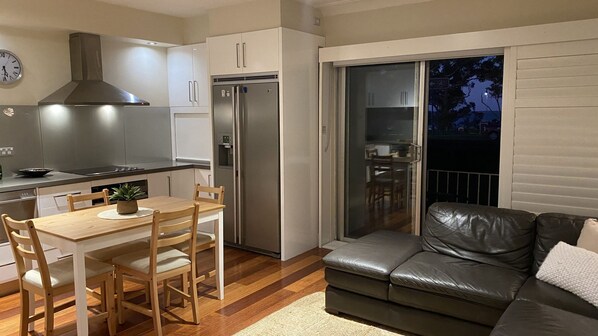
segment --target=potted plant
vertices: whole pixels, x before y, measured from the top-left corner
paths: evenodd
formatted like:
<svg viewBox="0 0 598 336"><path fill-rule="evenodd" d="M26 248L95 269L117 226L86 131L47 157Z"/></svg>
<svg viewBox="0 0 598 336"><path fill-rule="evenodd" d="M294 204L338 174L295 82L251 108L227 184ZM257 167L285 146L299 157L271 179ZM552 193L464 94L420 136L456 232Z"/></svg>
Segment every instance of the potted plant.
<svg viewBox="0 0 598 336"><path fill-rule="evenodd" d="M139 186L130 185L126 183L120 186L113 189L113 193L110 197L110 200L117 201L117 213L122 215L136 213L138 210L137 198L144 196L145 194Z"/></svg>

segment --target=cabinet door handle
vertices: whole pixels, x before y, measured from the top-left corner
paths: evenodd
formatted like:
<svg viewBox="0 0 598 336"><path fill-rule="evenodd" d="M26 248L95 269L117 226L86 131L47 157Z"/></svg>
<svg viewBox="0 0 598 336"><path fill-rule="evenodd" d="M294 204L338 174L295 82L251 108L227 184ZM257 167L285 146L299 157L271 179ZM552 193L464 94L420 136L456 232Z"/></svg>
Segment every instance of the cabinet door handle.
<svg viewBox="0 0 598 336"><path fill-rule="evenodd" d="M244 69L246 66L246 44L244 41L242 45L243 47L243 59L242 57L243 65Z"/></svg>
<svg viewBox="0 0 598 336"><path fill-rule="evenodd" d="M172 190L171 185L171 176L167 176L168 184L168 196L171 197L172 195L171 188Z"/></svg>
<svg viewBox="0 0 598 336"><path fill-rule="evenodd" d="M236 64L237 68L240 68L239 57L239 53L240 49L239 51L240 44L238 43L236 43L236 62L237 62Z"/></svg>
<svg viewBox="0 0 598 336"><path fill-rule="evenodd" d="M65 197L70 194L71 195L79 195L82 193L80 192L73 192L71 193L55 195L54 194L53 198L56 199L60 198Z"/></svg>
<svg viewBox="0 0 598 336"><path fill-rule="evenodd" d="M198 100L199 86L198 82L194 80L193 82L193 86L194 100L197 104L198 102Z"/></svg>
<svg viewBox="0 0 598 336"><path fill-rule="evenodd" d="M210 173L208 176L208 184L209 186L213 186L212 181L212 176Z"/></svg>
<svg viewBox="0 0 598 336"><path fill-rule="evenodd" d="M0 205L4 205L11 204L28 201L33 201L37 199L37 197L35 196L29 196L31 197L26 197L17 199L2 201L0 201Z"/></svg>
<svg viewBox="0 0 598 336"><path fill-rule="evenodd" d="M188 98L189 102L193 102L192 97L191 91L192 81L188 81Z"/></svg>

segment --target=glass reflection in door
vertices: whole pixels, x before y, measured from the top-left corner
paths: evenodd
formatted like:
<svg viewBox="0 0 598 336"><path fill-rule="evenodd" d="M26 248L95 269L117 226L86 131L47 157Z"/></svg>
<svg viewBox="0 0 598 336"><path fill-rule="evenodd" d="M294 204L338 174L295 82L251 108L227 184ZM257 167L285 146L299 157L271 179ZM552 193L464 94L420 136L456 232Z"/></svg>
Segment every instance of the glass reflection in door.
<svg viewBox="0 0 598 336"><path fill-rule="evenodd" d="M415 179L421 153L418 143L419 89L419 63L401 63L380 65L348 67L346 71L345 147L344 178L344 227L341 233L342 238L357 238L378 230L390 230L406 232L412 232L417 200Z"/></svg>

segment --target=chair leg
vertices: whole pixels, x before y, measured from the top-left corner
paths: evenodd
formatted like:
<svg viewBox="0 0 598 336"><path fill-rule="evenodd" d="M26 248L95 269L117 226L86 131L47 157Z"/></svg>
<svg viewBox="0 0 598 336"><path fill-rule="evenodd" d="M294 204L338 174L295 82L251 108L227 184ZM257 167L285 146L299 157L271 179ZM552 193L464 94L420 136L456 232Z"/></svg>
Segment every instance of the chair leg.
<svg viewBox="0 0 598 336"><path fill-rule="evenodd" d="M165 279L163 282L164 303L164 305L165 307L169 307L171 303L171 291L168 289L169 279Z"/></svg>
<svg viewBox="0 0 598 336"><path fill-rule="evenodd" d="M191 296L192 302L191 301L193 316L193 321L196 325L199 324L199 320L200 318L199 314L198 299L197 288L195 278L196 280L195 274L194 276L193 272L188 272L189 280L189 287L188 285L189 292ZM187 300L182 300L185 301Z"/></svg>
<svg viewBox="0 0 598 336"><path fill-rule="evenodd" d="M112 336L116 334L116 313L114 305L115 305L114 296L114 278L112 275L108 278L106 278L105 283L103 287L102 297L106 304L105 305L106 311L108 314L107 323L108 325L109 335Z"/></svg>
<svg viewBox="0 0 598 336"><path fill-rule="evenodd" d="M212 248L214 257L214 271L216 286L217 297L222 300L224 298L220 297L220 295L221 291L219 278L220 280L223 275L219 274L218 263L218 255L216 252L216 247ZM194 286L194 288L197 292L197 286Z"/></svg>
<svg viewBox="0 0 598 336"><path fill-rule="evenodd" d="M45 293L44 302L44 310L45 314L44 318L45 328L45 332L47 336L50 336L54 334L54 310L53 295L50 293Z"/></svg>
<svg viewBox="0 0 598 336"><path fill-rule="evenodd" d="M103 294L107 292L107 290L106 286L107 286L106 282L103 282L100 288L102 294L101 297L100 310L103 311L107 311L107 297Z"/></svg>
<svg viewBox="0 0 598 336"><path fill-rule="evenodd" d="M156 280L152 279L150 283L150 295L151 307L153 316L153 320L155 332L156 336L162 336L161 316L159 304L158 289L158 284Z"/></svg>
<svg viewBox="0 0 598 336"><path fill-rule="evenodd" d="M181 287L182 291L187 293L187 289L193 287L193 283L188 283L188 279L185 275L181 275ZM183 298L181 298L181 304L184 309L185 307L186 309L188 301Z"/></svg>
<svg viewBox="0 0 598 336"><path fill-rule="evenodd" d="M123 307L122 302L124 299L123 278L123 276L117 266L116 271L116 281L117 303L117 309L118 323L122 325L124 322Z"/></svg>
<svg viewBox="0 0 598 336"><path fill-rule="evenodd" d="M20 336L26 336L28 335L29 313L29 293L26 289L22 289L21 293L20 304L21 308L20 325Z"/></svg>

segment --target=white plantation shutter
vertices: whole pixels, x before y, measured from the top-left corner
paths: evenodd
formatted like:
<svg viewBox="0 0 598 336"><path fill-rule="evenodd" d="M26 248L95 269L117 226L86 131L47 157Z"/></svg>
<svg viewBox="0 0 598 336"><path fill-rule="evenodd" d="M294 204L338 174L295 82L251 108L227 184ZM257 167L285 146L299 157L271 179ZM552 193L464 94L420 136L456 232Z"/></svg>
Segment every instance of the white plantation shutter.
<svg viewBox="0 0 598 336"><path fill-rule="evenodd" d="M512 197L512 208L538 212L560 212L590 216L598 216L598 40L584 41L517 47L517 56Z"/></svg>

